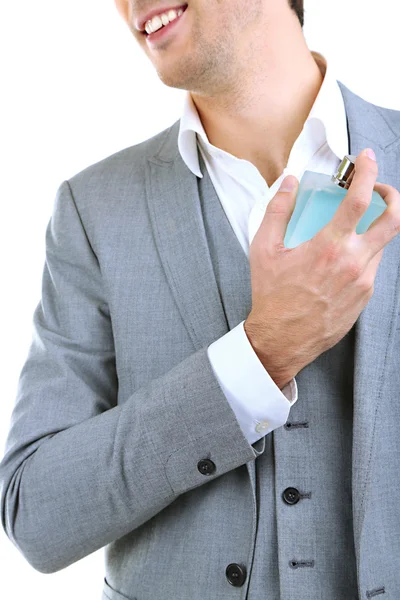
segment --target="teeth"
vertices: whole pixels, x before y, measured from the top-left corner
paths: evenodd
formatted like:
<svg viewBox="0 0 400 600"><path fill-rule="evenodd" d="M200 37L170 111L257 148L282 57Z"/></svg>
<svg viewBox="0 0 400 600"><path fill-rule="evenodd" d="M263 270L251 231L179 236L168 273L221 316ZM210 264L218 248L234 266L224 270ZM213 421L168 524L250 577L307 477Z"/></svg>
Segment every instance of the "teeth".
<svg viewBox="0 0 400 600"><path fill-rule="evenodd" d="M179 17L183 14L184 10L182 9L174 10L176 9L172 9L167 12L156 16L152 19L146 22L145 30L148 34L153 33L169 23Z"/></svg>

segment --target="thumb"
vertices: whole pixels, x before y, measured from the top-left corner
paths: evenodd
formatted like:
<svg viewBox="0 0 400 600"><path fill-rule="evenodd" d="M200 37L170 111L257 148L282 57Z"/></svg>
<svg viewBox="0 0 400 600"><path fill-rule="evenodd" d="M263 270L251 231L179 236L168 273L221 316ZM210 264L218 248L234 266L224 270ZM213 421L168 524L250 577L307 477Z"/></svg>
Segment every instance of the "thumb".
<svg viewBox="0 0 400 600"><path fill-rule="evenodd" d="M280 187L275 195L268 204L266 210L263 220L260 227L261 233L266 243L271 249L277 246L283 245L286 230L294 209L299 183L297 179L294 175L288 175L283 180Z"/></svg>

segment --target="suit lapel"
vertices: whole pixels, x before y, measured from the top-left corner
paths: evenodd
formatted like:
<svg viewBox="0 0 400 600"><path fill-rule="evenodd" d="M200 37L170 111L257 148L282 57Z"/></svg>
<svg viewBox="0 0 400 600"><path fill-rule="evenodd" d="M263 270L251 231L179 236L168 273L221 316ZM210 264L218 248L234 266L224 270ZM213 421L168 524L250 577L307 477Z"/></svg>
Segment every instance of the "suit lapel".
<svg viewBox="0 0 400 600"><path fill-rule="evenodd" d="M149 159L146 177L146 186L150 216L160 257L171 289L185 325L196 350L202 349L229 331L214 274L200 209L196 177L190 172L180 156L176 157L176 150L174 146L168 156L164 148L163 157ZM172 137L176 145L176 130Z"/></svg>
<svg viewBox="0 0 400 600"><path fill-rule="evenodd" d="M399 271L400 241L397 237L385 247L375 280L374 294L358 319L355 328L354 399L352 471L354 539L358 561L362 526L365 514L367 493L370 483L371 467L380 419L391 416L379 414L388 362L390 355L399 307ZM379 170L377 181L386 183L400 189L399 157L399 132L396 134L376 108L351 92L339 82L346 108L351 154L358 155L361 150L367 147L372 147L376 153Z"/></svg>

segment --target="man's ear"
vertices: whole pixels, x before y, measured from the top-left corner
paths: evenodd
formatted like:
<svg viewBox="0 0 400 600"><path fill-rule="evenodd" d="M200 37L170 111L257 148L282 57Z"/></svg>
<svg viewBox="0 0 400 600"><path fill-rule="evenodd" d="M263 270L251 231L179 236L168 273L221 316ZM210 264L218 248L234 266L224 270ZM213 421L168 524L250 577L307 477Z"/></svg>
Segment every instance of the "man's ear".
<svg viewBox="0 0 400 600"><path fill-rule="evenodd" d="M118 11L120 15L125 21L125 22L129 23L130 9L130 5L129 0L114 0Z"/></svg>

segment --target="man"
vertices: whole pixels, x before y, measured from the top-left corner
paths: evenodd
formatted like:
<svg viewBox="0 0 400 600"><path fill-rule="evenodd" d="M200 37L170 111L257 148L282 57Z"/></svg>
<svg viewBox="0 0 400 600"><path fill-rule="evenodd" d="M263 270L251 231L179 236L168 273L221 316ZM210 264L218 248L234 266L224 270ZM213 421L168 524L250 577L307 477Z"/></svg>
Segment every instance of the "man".
<svg viewBox="0 0 400 600"><path fill-rule="evenodd" d="M106 560L103 600L339 599L400 598L400 508L397 500L400 418L398 353L400 349L399 309L400 151L400 112L370 105L332 77L323 56L307 48L302 30L302 4L280 0L209 2L190 0L184 12L168 12L159 20L150 18L176 6L116 0L117 8L166 85L187 90L182 119L153 138L107 158L60 184L47 233L42 299L35 312L33 342L22 371L5 454L0 466L2 522L5 532L36 570L52 574L105 546ZM309 241L293 249L284 248L283 238L294 207L299 180L306 169L332 174L345 154L357 155L355 177L333 220ZM354 229L370 203L373 189L380 193L389 207L364 235L357 235ZM377 161L364 152L373 146Z"/></svg>

